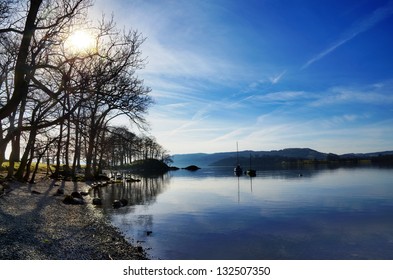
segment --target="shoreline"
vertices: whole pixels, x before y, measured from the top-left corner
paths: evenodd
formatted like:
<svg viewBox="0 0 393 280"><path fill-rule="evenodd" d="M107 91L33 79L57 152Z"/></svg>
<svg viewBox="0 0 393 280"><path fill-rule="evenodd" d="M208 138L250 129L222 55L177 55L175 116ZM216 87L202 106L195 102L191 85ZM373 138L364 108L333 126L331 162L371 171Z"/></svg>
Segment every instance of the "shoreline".
<svg viewBox="0 0 393 280"><path fill-rule="evenodd" d="M42 178L35 184L22 183L14 181L5 183L9 186L4 190L5 194L0 197L0 260L143 260L147 259L142 247L135 247L128 242L120 230L111 225L106 217L92 205L92 199L90 195L84 196L84 205L69 205L63 203L64 197L75 191L80 192L87 192L90 186L83 182L68 182ZM64 195L57 195L57 189L64 189Z"/></svg>

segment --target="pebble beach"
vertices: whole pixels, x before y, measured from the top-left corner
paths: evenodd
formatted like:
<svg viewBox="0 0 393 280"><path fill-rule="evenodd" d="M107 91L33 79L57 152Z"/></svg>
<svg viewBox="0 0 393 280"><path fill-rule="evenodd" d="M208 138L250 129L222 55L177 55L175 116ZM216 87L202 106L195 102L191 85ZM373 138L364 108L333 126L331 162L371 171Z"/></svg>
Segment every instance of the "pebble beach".
<svg viewBox="0 0 393 280"><path fill-rule="evenodd" d="M88 184L81 182L66 182L44 178L34 184L21 183L16 181L8 181L3 183L3 189L0 195L0 260L142 260L146 258L142 248L133 245L127 241L123 235L117 228L113 227L98 208L92 204L92 197L88 195L84 196L82 205L63 204L64 197L74 192L87 192L89 188ZM58 189L64 190L64 194L59 194Z"/></svg>

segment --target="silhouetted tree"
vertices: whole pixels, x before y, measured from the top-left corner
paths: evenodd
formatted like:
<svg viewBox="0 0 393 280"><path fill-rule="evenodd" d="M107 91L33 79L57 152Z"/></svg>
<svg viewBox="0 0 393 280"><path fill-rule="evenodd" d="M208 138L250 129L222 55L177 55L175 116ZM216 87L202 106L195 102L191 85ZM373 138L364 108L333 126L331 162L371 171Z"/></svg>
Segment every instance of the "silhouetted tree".
<svg viewBox="0 0 393 280"><path fill-rule="evenodd" d="M74 19L84 11L89 6L89 1L79 0L31 0L26 11L25 4L20 1L9 2L8 11L12 10L14 12L3 14L5 18L1 23L0 33L3 42L9 42L7 46L3 43L3 48L9 50L4 55L15 54L15 63L12 69L12 77L13 83L12 94L7 94L8 98L4 99L0 108L0 121L10 117L13 119L9 122L6 136L2 138L2 142L1 149L11 141L12 145L10 160L10 169L9 176L11 176L13 171L13 162L19 159L20 149L21 145L20 140L22 131L30 131L32 127L24 127L24 118L26 113L26 106L29 102L29 93L42 69L51 68L50 62L53 57L59 55L54 51L63 39L64 31L70 28ZM4 96L3 90L0 95ZM2 129L4 133L4 122Z"/></svg>
<svg viewBox="0 0 393 280"><path fill-rule="evenodd" d="M30 0L27 7L19 1L0 1L0 91L0 163L4 160L5 149L11 142L11 151L9 176L15 176L19 179L28 180L31 173L30 166L34 159L39 162L44 158L56 163L55 176L65 167L74 177L83 160L86 164L85 173L87 178L96 175L109 160L127 164L133 159L144 157L164 157L163 149L153 138L137 136L126 129L111 131L110 122L120 115L124 115L141 130L147 130L145 115L152 101L149 95L150 90L135 73L144 66L144 60L141 56L141 46L145 40L139 32L119 30L113 20L103 18L99 24L94 26L86 22L86 14L91 4L91 0ZM93 30L96 39L94 51L85 53L72 53L65 47L67 37L82 24L85 28ZM119 157L109 159L107 152L108 139L113 138L115 134L122 135L117 140L118 145L116 153ZM14 161L20 160L20 167L14 175ZM21 138L25 139L23 152L21 142Z"/></svg>

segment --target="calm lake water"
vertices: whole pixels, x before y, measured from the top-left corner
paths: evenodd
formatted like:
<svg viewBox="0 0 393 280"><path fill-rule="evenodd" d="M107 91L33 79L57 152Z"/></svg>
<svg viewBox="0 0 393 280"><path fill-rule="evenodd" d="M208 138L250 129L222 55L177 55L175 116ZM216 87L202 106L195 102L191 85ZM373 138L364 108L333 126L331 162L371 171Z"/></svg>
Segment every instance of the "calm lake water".
<svg viewBox="0 0 393 280"><path fill-rule="evenodd" d="M155 259L393 259L393 169L371 168L346 168L314 170L292 170L258 171L255 178L234 176L230 169L204 168L195 172L181 170L169 173L159 178L144 179L140 182L115 185L100 189L106 204L103 209L115 226L119 227L133 244L139 244L146 249L150 258ZM119 209L112 209L111 201L122 198L129 199L129 205Z"/></svg>

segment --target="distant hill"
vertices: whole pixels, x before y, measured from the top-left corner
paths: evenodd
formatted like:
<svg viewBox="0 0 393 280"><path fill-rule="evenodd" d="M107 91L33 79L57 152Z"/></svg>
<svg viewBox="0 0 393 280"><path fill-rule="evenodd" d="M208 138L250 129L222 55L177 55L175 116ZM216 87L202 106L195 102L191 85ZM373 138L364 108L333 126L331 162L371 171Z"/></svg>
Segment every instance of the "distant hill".
<svg viewBox="0 0 393 280"><path fill-rule="evenodd" d="M201 167L209 166L210 165L216 161L217 161L224 158L229 157L236 153L229 152L227 153L218 153L208 154L204 153L182 154L176 154L172 156L173 163L172 165L179 167L185 167L191 165L197 165Z"/></svg>
<svg viewBox="0 0 393 280"><path fill-rule="evenodd" d="M340 155L341 158L352 158L369 157L373 157L384 156L393 155L393 151L384 151L382 152L363 153L351 153Z"/></svg>
<svg viewBox="0 0 393 280"><path fill-rule="evenodd" d="M239 163L244 166L249 166L251 156L252 165L259 166L263 165L263 166L281 163L287 161L301 160L314 161L325 161L353 159L373 158L380 157L393 156L393 151L388 151L368 153L355 153L339 155L330 153L325 153L307 148L287 148L287 149L267 151L252 151L248 150L236 152L225 152L208 154L204 153L184 154L176 154L172 156L174 166L183 167L193 164L201 167L212 166L234 166L237 162L237 158L239 158Z"/></svg>

